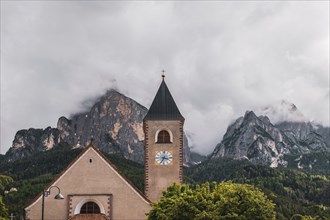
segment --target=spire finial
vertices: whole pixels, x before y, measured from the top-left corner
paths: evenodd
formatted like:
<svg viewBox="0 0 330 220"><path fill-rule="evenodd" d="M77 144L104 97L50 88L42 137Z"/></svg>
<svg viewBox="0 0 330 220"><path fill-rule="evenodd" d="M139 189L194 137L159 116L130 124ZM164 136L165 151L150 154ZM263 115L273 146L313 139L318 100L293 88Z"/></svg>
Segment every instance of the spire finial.
<svg viewBox="0 0 330 220"><path fill-rule="evenodd" d="M165 76L165 70L160 71L162 72L162 75L161 75L164 80Z"/></svg>

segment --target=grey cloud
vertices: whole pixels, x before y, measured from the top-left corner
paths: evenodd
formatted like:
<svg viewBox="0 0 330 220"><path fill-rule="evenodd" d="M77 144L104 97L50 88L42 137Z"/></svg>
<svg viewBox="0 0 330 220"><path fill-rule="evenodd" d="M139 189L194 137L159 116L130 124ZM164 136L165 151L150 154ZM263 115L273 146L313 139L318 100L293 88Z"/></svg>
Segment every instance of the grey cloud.
<svg viewBox="0 0 330 220"><path fill-rule="evenodd" d="M194 150L208 153L222 137L229 123L249 109L256 109L283 99L293 101L307 117L325 125L329 125L329 2L168 2L58 1L43 2L37 1L16 2L1 1L1 54L1 153L5 153L10 145L16 131L22 128L56 126L57 118L63 115L68 116L87 107L82 104L86 100L93 99L108 89L115 88L149 108L160 81L160 70L167 69L167 83L180 108L186 119L186 130L191 134Z"/></svg>

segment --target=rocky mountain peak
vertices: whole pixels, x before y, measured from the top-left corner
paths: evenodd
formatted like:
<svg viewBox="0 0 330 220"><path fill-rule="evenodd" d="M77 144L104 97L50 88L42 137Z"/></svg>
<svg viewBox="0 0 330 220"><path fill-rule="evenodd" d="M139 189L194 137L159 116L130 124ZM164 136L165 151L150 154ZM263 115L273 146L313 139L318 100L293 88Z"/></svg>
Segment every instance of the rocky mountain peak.
<svg viewBox="0 0 330 220"><path fill-rule="evenodd" d="M283 139L281 132L275 127L270 123L269 119L265 116L261 117L257 117L253 111L247 111L244 116L236 120L235 123L230 126L229 127L221 143L217 145L211 157L228 157L236 159L247 159L253 161L257 163L266 164L273 164L274 167L279 163L278 156L282 153L283 149L276 145L276 142L280 142L284 140Z"/></svg>
<svg viewBox="0 0 330 220"><path fill-rule="evenodd" d="M244 117L245 120L256 120L257 118L256 114L252 111L246 111Z"/></svg>
<svg viewBox="0 0 330 220"><path fill-rule="evenodd" d="M73 115L68 119L64 117L61 117L58 122L57 127L61 134L61 140L70 144L76 147L87 146L92 137L95 146L108 153L114 153L119 154L136 161L143 162L143 157L144 137L142 120L146 113L147 109L133 100L114 90L108 90L106 94L99 98L97 102L91 107L90 111L83 113Z"/></svg>
<svg viewBox="0 0 330 220"><path fill-rule="evenodd" d="M304 153L330 151L330 143L326 142L330 139L330 134L326 134L329 129L314 125L308 122L293 122L285 121L274 125L267 116L258 116L252 111L247 111L244 116L239 118L232 124L228 128L221 142L216 147L211 157L227 157L235 159L247 159L254 163L268 165L275 167L281 164L285 166L286 162L283 158L284 154L295 153ZM297 111L297 108L293 104L289 106L293 111ZM283 101L284 105L290 105Z"/></svg>
<svg viewBox="0 0 330 220"><path fill-rule="evenodd" d="M266 124L270 124L270 121L268 117L266 116L259 116L259 117L252 111L247 111L244 116L243 118L243 122L242 123L246 125L256 125L263 126L264 122Z"/></svg>
<svg viewBox="0 0 330 220"><path fill-rule="evenodd" d="M64 142L76 148L87 146L93 138L94 145L103 151L112 154L119 154L129 159L142 163L144 159L144 141L143 120L148 110L143 106L115 90L108 90L105 94L97 99L89 110L81 113L74 114L67 118L63 116L58 119L57 128L36 129L32 129L33 132L25 132L25 130L20 131L16 134L13 146L9 151L12 152L13 158L19 158L24 156L31 155L35 152L48 150L60 142ZM189 163L190 157L190 153L186 136L184 140L185 163ZM18 147L20 154L17 153Z"/></svg>
<svg viewBox="0 0 330 220"><path fill-rule="evenodd" d="M254 124L258 122L259 119L257 117L253 111L246 111L246 112L243 118L242 124L246 125L250 124Z"/></svg>
<svg viewBox="0 0 330 220"><path fill-rule="evenodd" d="M13 160L17 158L27 157L32 155L38 152L48 150L52 148L60 142L60 135L58 130L50 127L43 129L36 129L32 128L28 129L24 129L17 132L13 141L12 147L7 151L6 156L10 159L8 160Z"/></svg>

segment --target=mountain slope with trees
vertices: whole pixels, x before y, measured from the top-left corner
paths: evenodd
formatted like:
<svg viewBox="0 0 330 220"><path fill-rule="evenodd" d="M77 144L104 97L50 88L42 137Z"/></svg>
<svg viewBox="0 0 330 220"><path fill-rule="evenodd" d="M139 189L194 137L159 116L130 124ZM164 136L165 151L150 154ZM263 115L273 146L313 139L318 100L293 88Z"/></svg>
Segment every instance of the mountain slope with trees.
<svg viewBox="0 0 330 220"><path fill-rule="evenodd" d="M290 219L294 214L330 219L330 173L329 128L314 125L308 122L284 122L272 124L267 116L256 116L254 112L250 111L229 126L222 142L218 144L210 158L198 157L198 160L206 159L201 164L184 168L185 182L193 186L207 182L215 182L231 181L235 183L252 185L260 189L270 199L276 204L276 219ZM142 142L138 144L140 150L132 152L133 148L126 146L133 146L125 140L126 134L136 143L141 126L131 127L135 123L140 123L146 110L128 98L114 91L110 91L107 95L103 97L94 105L89 113L78 114L69 119L60 118L58 128L54 129L50 128L43 130L32 129L20 132L14 142L16 149L12 148L6 156L0 154L0 173L10 177L13 181L1 182L3 188L1 194L3 201L10 211L19 217L23 215L23 207L34 197L82 151L81 141L82 136L86 139L82 142L87 142L89 137L94 135L97 130L106 130L108 125L112 128L107 132L118 139L109 139L110 149L103 149L104 155L138 188L143 192L144 186L144 168L142 164L141 146ZM17 192L4 194L4 189L17 188ZM125 117L117 120L113 119L114 114L124 115ZM128 117L136 108L138 116L132 118ZM41 148L34 148L30 143L42 144ZM189 149L185 151L186 159L190 158ZM107 122L100 122L101 118L105 118ZM104 135L94 137L103 139ZM88 121L92 118L98 120ZM20 142L26 144L21 146ZM94 142L99 143L99 139ZM134 156L134 152L139 154Z"/></svg>
<svg viewBox="0 0 330 220"><path fill-rule="evenodd" d="M205 161L199 165L184 169L185 178L185 182L193 186L197 184L202 184L206 182L214 182L231 181L234 183L244 183L252 185L262 190L267 196L271 200L276 204L276 219L287 219L296 214L324 217L324 219L330 218L330 179L329 175L323 175L295 169L281 168L272 168L265 166L255 165L245 160L234 160L226 158L220 158ZM72 150L70 146L60 145L51 150L36 155L32 157L8 163L4 163L0 164L0 173L13 177L13 182L9 181L4 184L5 189L10 189L12 187L18 188L17 192L6 194L2 194L4 203L9 210L9 213L13 212L16 216L23 216L23 207L33 198L60 172L83 150L79 149ZM126 159L119 155L104 155L136 186L142 191L144 187L144 170L143 165Z"/></svg>
<svg viewBox="0 0 330 220"><path fill-rule="evenodd" d="M251 184L259 188L266 193L269 198L276 203L277 219L287 219L297 213L305 215L324 217L330 218L330 176L312 174L299 170L284 168L272 168L260 165L255 165L246 160L235 160L227 158L221 159L214 159L203 162L199 165L186 169L185 174L191 183L203 183L207 181L214 181L218 182L230 180L236 183L244 183Z"/></svg>

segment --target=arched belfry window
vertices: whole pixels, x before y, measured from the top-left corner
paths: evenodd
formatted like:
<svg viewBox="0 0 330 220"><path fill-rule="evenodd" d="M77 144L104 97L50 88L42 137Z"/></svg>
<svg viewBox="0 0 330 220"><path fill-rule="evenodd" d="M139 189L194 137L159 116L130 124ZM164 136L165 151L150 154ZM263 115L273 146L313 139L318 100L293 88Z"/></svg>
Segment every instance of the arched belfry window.
<svg viewBox="0 0 330 220"><path fill-rule="evenodd" d="M165 130L161 130L161 132L160 130L157 136L157 141L155 142L160 143L171 143L171 137L169 132Z"/></svg>
<svg viewBox="0 0 330 220"><path fill-rule="evenodd" d="M80 214L95 214L100 213L100 208L96 203L92 202L87 202L81 207Z"/></svg>

